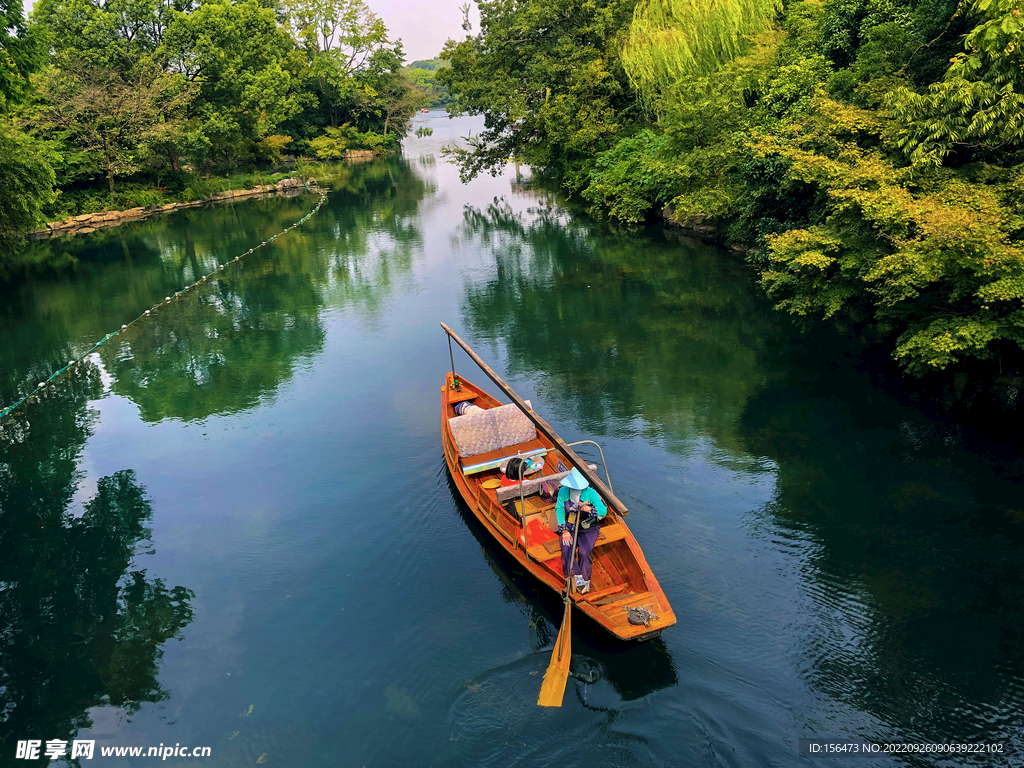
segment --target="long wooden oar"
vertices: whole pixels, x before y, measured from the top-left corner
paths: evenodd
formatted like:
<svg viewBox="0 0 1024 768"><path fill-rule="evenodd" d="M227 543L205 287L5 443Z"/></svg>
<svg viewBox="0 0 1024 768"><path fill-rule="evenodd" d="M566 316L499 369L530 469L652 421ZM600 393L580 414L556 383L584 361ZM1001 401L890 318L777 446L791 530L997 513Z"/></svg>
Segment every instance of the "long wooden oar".
<svg viewBox="0 0 1024 768"><path fill-rule="evenodd" d="M480 368L499 388L534 424L538 430L553 443L572 465L576 467L589 483L616 513L627 517L629 513L627 508L576 453L556 434L551 426L528 406L467 344L444 323L440 324L449 337L462 347L469 356Z"/></svg>
<svg viewBox="0 0 1024 768"><path fill-rule="evenodd" d="M569 566L566 581L565 606L562 624L556 639L549 666L545 673L537 704L540 706L561 707L570 670L571 650L571 615L572 601L570 596L573 585L573 567L582 512L577 511L572 546L570 551Z"/></svg>
<svg viewBox="0 0 1024 768"><path fill-rule="evenodd" d="M451 340L457 342L481 369L512 401L582 474L616 512L624 516L629 514L628 509L600 480L584 461L558 436L547 422L532 410L466 343L445 324L441 322L441 326ZM571 655L571 617L573 578L572 566L574 562L581 514L577 513L566 584L565 607L562 624L557 636L550 663L543 680L537 705L554 707L561 706L568 677Z"/></svg>
<svg viewBox="0 0 1024 768"><path fill-rule="evenodd" d="M561 707L569 673L571 654L571 599L566 603L563 620L557 637L549 666L545 672L538 700L538 705L548 707Z"/></svg>

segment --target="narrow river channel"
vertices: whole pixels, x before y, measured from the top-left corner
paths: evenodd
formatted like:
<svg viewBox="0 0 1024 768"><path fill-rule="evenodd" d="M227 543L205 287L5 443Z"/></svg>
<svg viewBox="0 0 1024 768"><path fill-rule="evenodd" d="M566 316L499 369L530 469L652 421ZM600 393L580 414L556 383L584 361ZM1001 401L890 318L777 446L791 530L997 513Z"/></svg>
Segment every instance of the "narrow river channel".
<svg viewBox="0 0 1024 768"><path fill-rule="evenodd" d="M861 737L883 742L1002 743L1005 754L816 760L813 765L992 765L1021 760L1024 686L1024 455L1009 447L971 437L885 386L837 339L805 338L769 308L737 256L660 231L616 232L583 216L508 172L464 184L439 149L483 124L432 113L417 118L434 136L407 140L405 156L340 169L318 215L108 343L0 425L0 765L10 764L16 740L95 739L98 765L153 766L154 758L100 758L102 747L209 746L211 758L168 758L166 766L785 766L798 764L798 738ZM604 446L616 492L633 511L628 521L677 614L679 624L648 644L618 645L581 617L573 622L575 672L561 710L538 709L536 697L560 618L560 605L505 556L452 494L440 446L439 391L450 362L440 321L455 328L568 440L593 438ZM0 407L171 292L303 217L317 200L303 195L200 209L33 247L27 270L0 286ZM486 380L460 355L455 368L475 384Z"/></svg>

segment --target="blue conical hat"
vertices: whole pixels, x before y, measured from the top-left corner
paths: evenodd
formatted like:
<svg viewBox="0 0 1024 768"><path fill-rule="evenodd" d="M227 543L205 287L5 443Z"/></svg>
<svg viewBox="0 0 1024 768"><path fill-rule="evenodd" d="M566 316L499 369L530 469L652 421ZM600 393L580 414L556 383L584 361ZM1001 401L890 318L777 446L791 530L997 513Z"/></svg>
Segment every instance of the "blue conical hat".
<svg viewBox="0 0 1024 768"><path fill-rule="evenodd" d="M569 474L561 480L560 485L577 490L582 490L589 487L589 483L587 480L577 468L573 467Z"/></svg>

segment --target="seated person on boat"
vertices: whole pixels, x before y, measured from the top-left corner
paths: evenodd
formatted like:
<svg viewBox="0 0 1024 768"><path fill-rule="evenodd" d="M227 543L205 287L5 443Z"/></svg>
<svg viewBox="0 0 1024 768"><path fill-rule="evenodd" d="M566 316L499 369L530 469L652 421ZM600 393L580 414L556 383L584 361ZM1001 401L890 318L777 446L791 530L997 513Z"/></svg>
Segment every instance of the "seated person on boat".
<svg viewBox="0 0 1024 768"><path fill-rule="evenodd" d="M604 502L582 474L575 467L562 480L555 506L561 541L563 574L569 575L573 538L577 515L581 516L576 545L576 558L572 565L576 588L581 593L589 592L592 569L592 553L600 532L598 521L606 516L607 508Z"/></svg>

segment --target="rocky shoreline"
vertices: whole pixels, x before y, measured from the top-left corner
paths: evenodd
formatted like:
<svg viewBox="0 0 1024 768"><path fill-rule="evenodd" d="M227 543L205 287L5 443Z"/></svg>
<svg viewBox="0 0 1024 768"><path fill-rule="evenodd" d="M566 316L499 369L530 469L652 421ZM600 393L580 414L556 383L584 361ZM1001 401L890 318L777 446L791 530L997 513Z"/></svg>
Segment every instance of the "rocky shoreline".
<svg viewBox="0 0 1024 768"><path fill-rule="evenodd" d="M206 204L246 198L268 194L276 194L288 196L300 194L307 188L315 189L318 185L314 179L305 182L297 178L287 178L274 184L262 185L247 190L230 190L218 193L205 200L178 202L158 206L138 207L122 211L110 211L79 215L62 220L48 223L45 227L29 232L29 238L35 240L79 234L88 234L101 228L114 227L126 222L140 221L156 215L178 210L202 206Z"/></svg>

